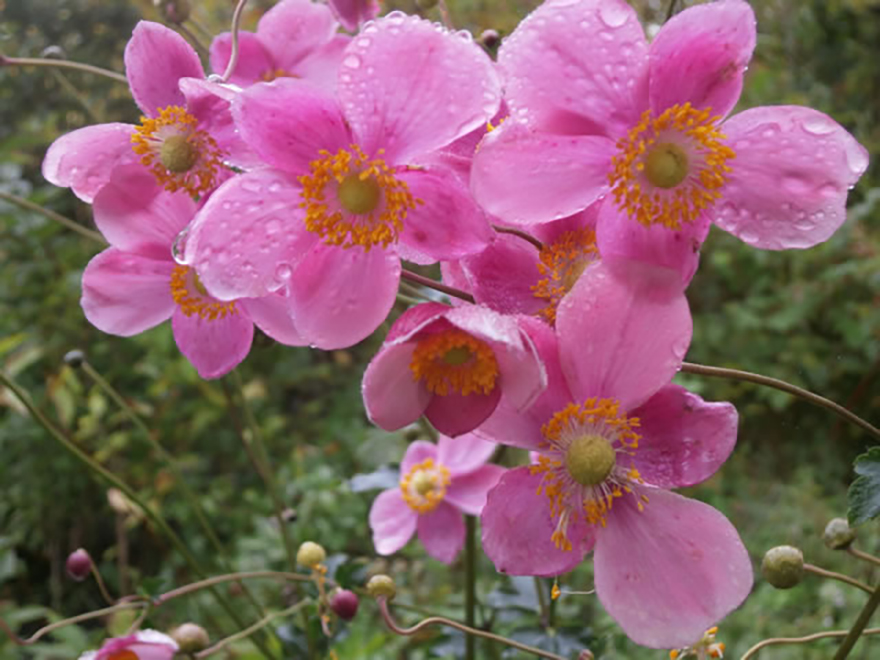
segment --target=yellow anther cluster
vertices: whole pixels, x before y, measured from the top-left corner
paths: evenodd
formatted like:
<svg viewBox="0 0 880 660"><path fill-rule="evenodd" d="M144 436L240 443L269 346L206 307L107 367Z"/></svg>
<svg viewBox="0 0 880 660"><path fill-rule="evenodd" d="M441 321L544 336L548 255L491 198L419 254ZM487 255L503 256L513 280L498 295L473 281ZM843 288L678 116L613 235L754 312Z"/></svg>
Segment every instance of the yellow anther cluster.
<svg viewBox="0 0 880 660"><path fill-rule="evenodd" d="M493 349L486 343L457 328L450 328L421 339L414 349L410 368L415 379L423 381L428 391L444 397L452 391L466 396L473 393L488 394L494 390L499 372L498 365Z"/></svg>
<svg viewBox="0 0 880 660"><path fill-rule="evenodd" d="M206 320L211 321L237 313L235 301L223 302L215 300L207 296L202 285L198 279L198 275L187 266L176 265L173 269L170 282L171 293L174 301L185 315L189 317L195 314Z"/></svg>
<svg viewBox="0 0 880 660"><path fill-rule="evenodd" d="M654 119L650 110L643 114L639 123L618 143L619 153L613 157L609 182L616 204L632 218L646 226L658 224L678 231L684 223L692 223L721 196L720 190L727 180L727 175L731 170L727 162L735 157L735 152L721 141L726 137L715 127L720 117L711 115L711 109L699 110L687 103L673 106ZM646 164L655 148L685 156L679 165L687 170L680 175L681 184L668 187L664 181L652 181L646 169Z"/></svg>
<svg viewBox="0 0 880 660"><path fill-rule="evenodd" d="M269 69L261 73L260 80L266 82L271 82L279 78L297 78L299 77L289 73L286 70L279 68Z"/></svg>
<svg viewBox="0 0 880 660"><path fill-rule="evenodd" d="M555 324L557 308L563 297L571 290L586 267L599 257L595 232L590 227L563 233L554 243L544 245L540 252L537 267L542 277L532 288L533 294L536 298L547 301L547 305L539 311L539 315L550 323Z"/></svg>
<svg viewBox="0 0 880 660"><path fill-rule="evenodd" d="M706 632L701 640L691 647L671 650L669 654L670 660L700 660L719 659L723 658L726 647L723 642L716 642L715 638L718 631L718 627L713 627Z"/></svg>
<svg viewBox="0 0 880 660"><path fill-rule="evenodd" d="M403 499L411 508L421 514L428 513L437 507L444 498L451 479L449 471L444 465L436 464L432 458L428 458L413 466L400 482Z"/></svg>
<svg viewBox="0 0 880 660"><path fill-rule="evenodd" d="M615 439L627 448L634 449L638 447L638 441L640 437L633 429L639 427L639 418L629 418L620 412L620 403L613 399L601 399L593 397L580 404L571 403L562 410L555 413L549 421L541 427L542 433L547 440L558 445L562 440L563 435L576 429L594 425L600 425L612 431Z"/></svg>

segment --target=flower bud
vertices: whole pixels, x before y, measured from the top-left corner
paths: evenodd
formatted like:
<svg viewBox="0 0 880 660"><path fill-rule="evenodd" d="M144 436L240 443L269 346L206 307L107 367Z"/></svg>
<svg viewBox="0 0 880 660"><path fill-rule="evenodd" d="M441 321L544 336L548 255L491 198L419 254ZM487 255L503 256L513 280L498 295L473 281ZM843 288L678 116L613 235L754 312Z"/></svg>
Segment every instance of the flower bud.
<svg viewBox="0 0 880 660"><path fill-rule="evenodd" d="M296 558L297 563L308 568L314 568L326 559L326 553L323 547L316 543L310 541L306 541L299 547Z"/></svg>
<svg viewBox="0 0 880 660"><path fill-rule="evenodd" d="M764 577L770 584L779 589L789 589L800 583L804 575L804 559L801 550L792 546L779 546L771 549L764 556L762 563L762 573Z"/></svg>
<svg viewBox="0 0 880 660"><path fill-rule="evenodd" d="M69 555L66 561L66 570L71 579L78 581L83 581L89 576L92 566L92 560L88 552L84 548L79 548Z"/></svg>
<svg viewBox="0 0 880 660"><path fill-rule="evenodd" d="M173 24L181 24L189 18L191 12L191 8L189 0L154 0L154 4L159 10L163 19Z"/></svg>
<svg viewBox="0 0 880 660"><path fill-rule="evenodd" d="M855 530L851 528L846 520L842 518L833 518L827 525L823 534L823 541L828 548L835 550L843 550L849 547L853 543L856 538L856 534Z"/></svg>
<svg viewBox="0 0 880 660"><path fill-rule="evenodd" d="M357 613L359 604L359 598L355 593L349 590L341 589L337 589L332 595L330 601L330 607L334 613L344 620L349 621L353 619Z"/></svg>
<svg viewBox="0 0 880 660"><path fill-rule="evenodd" d="M207 631L199 625L192 623L184 623L173 630L170 636L178 645L181 652L186 653L195 653L206 649L210 644L210 640Z"/></svg>
<svg viewBox="0 0 880 660"><path fill-rule="evenodd" d="M500 36L497 30L491 29L486 29L481 34L479 38L479 42L490 51L496 49L500 43Z"/></svg>
<svg viewBox="0 0 880 660"><path fill-rule="evenodd" d="M67 352L64 356L63 359L66 364L73 368L79 368L85 360L85 355L83 351L76 349Z"/></svg>
<svg viewBox="0 0 880 660"><path fill-rule="evenodd" d="M381 574L372 577L367 583L366 588L370 596L374 598L384 597L389 601L393 599L396 594L396 586L392 578L386 575Z"/></svg>

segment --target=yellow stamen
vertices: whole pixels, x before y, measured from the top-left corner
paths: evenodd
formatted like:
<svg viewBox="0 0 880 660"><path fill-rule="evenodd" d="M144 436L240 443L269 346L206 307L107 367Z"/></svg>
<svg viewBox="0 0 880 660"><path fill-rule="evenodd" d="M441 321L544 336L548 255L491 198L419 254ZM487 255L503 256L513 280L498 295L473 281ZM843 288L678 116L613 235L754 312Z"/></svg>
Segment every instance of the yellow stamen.
<svg viewBox="0 0 880 660"><path fill-rule="evenodd" d="M123 649L125 650L118 651L110 655L107 660L139 660L138 655L134 652L128 649Z"/></svg>
<svg viewBox="0 0 880 660"><path fill-rule="evenodd" d="M645 226L659 224L674 230L681 229L682 223L692 223L721 196L720 190L726 182L731 169L727 162L735 157L734 151L721 141L726 138L716 126L720 116L711 116L711 109L699 110L686 103L672 106L654 119L650 110L643 114L639 123L618 143L619 153L613 157L609 181L615 201L620 209Z"/></svg>
<svg viewBox="0 0 880 660"><path fill-rule="evenodd" d="M210 297L195 271L186 266L176 265L173 270L170 283L171 293L174 301L185 315L189 317L196 314L203 319L211 321L238 313L234 301L225 302L216 300Z"/></svg>
<svg viewBox="0 0 880 660"><path fill-rule="evenodd" d="M289 73L286 70L279 68L269 69L261 73L260 80L266 82L271 82L279 78L299 78L299 76Z"/></svg>
<svg viewBox="0 0 880 660"><path fill-rule="evenodd" d="M555 579L551 591L551 599L556 600L560 597L561 591L556 580Z"/></svg>
<svg viewBox="0 0 880 660"><path fill-rule="evenodd" d="M449 470L444 465L436 464L432 458L428 458L413 466L401 480L400 485L404 501L414 510L421 514L429 513L444 499L448 485L452 482Z"/></svg>
<svg viewBox="0 0 880 660"><path fill-rule="evenodd" d="M536 298L547 301L547 306L541 309L538 314L552 324L555 322L557 308L561 300L572 288L587 266L599 257L594 230L587 228L564 232L554 243L544 245L540 252L537 267L542 277L532 288L533 294Z"/></svg>
<svg viewBox="0 0 880 660"><path fill-rule="evenodd" d="M428 336L417 343L410 366L415 380L422 380L429 391L444 397L452 391L466 396L473 393L489 394L494 390L498 373L498 364L493 350L488 344L457 328L451 328Z"/></svg>

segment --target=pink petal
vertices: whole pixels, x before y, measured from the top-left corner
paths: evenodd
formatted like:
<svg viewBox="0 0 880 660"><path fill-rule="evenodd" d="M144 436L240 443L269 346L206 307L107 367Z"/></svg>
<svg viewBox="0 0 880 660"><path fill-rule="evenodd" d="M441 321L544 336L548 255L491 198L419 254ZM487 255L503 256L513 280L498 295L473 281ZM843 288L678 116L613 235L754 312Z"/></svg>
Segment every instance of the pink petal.
<svg viewBox="0 0 880 660"><path fill-rule="evenodd" d="M445 396L434 394L424 412L425 416L440 433L453 437L472 431L485 421L495 411L502 394L501 388L496 387L490 394L472 393L464 396L457 392L451 391Z"/></svg>
<svg viewBox="0 0 880 660"><path fill-rule="evenodd" d="M410 341L400 344L386 345L382 347L367 367L364 375L362 389L364 404L369 419L378 426L389 431L397 430L418 420L430 402L431 395L423 385L415 380L410 365L415 344Z"/></svg>
<svg viewBox="0 0 880 660"><path fill-rule="evenodd" d="M399 487L381 492L374 501L369 513L369 524L372 530L373 542L377 553L381 555L389 555L398 551L409 541L416 529L418 514L405 503Z"/></svg>
<svg viewBox="0 0 880 660"><path fill-rule="evenodd" d="M352 346L369 336L387 317L396 299L401 267L399 257L378 247L365 252L359 247L348 249L318 243L300 264L291 280L289 289L294 318L300 331L315 346L327 350Z"/></svg>
<svg viewBox="0 0 880 660"><path fill-rule="evenodd" d="M137 162L138 158L132 150L131 137L134 127L128 124L111 123L88 126L64 135L55 140L49 148L42 164L42 174L47 181L59 187L70 187L76 196L84 202L91 203L95 196L108 181L117 167Z"/></svg>
<svg viewBox="0 0 880 660"><path fill-rule="evenodd" d="M433 511L427 514L419 515L417 525L418 537L429 555L435 559L447 564L451 564L463 546L465 538L465 526L461 513L452 506L442 501Z"/></svg>
<svg viewBox="0 0 880 660"><path fill-rule="evenodd" d="M529 225L559 219L585 209L608 190L607 174L610 170L610 159L617 149L611 140L597 136L564 136L535 132L524 125L508 121L501 127L489 133L474 157L471 184L475 200L490 214L514 225Z"/></svg>
<svg viewBox="0 0 880 660"><path fill-rule="evenodd" d="M83 274L81 305L88 321L102 331L111 334L122 336L133 336L153 327L170 318L175 308L170 287L171 273L175 265L169 255L164 259L124 252L111 247L96 256L88 263Z"/></svg>
<svg viewBox="0 0 880 660"><path fill-rule="evenodd" d="M290 308L286 297L279 292L259 298L240 299L236 304L244 308L252 320L262 332L278 342L290 346L305 346L309 343L299 332L290 313Z"/></svg>
<svg viewBox="0 0 880 660"><path fill-rule="evenodd" d="M576 401L580 402L590 397L617 399L626 412L646 400L671 380L680 367L692 336L692 319L678 276L674 272L634 262L620 261L613 264L603 260L588 267L558 308L556 325L562 366Z"/></svg>
<svg viewBox="0 0 880 660"><path fill-rule="evenodd" d="M662 27L650 47L650 97L652 110L657 114L676 104L690 103L697 109L711 109L713 115L725 116L736 104L742 89L744 72L751 58L756 43L756 19L749 4L741 0L722 0L689 8L676 15Z"/></svg>
<svg viewBox="0 0 880 660"><path fill-rule="evenodd" d="M594 558L596 592L604 608L621 626L628 637L638 644L654 648L676 648L691 644L702 636L705 631L740 605L749 593L753 582L751 562L735 528L720 512L705 504L667 491L648 489L650 500L640 514L627 497L617 503L597 540Z"/></svg>
<svg viewBox="0 0 880 660"><path fill-rule="evenodd" d="M495 465L483 465L474 471L454 478L447 491L445 500L467 514L472 515L480 515L485 505L488 492L495 486L506 471L503 467Z"/></svg>
<svg viewBox="0 0 880 660"><path fill-rule="evenodd" d="M195 367L202 378L207 379L217 378L226 374L236 367L249 353L253 337L253 322L245 315L240 312L212 320L204 319L197 314L187 316L178 308L172 318L172 326L175 340L181 352Z"/></svg>
<svg viewBox="0 0 880 660"><path fill-rule="evenodd" d="M407 184L413 196L421 202L407 213L397 250L402 259L421 264L428 264L443 260L452 260L482 251L494 237L494 233L484 212L474 201L467 188L452 171L441 168L424 169L424 168L405 170L397 173L396 177Z"/></svg>
<svg viewBox="0 0 880 660"><path fill-rule="evenodd" d="M320 88L332 93L336 90L338 82L338 73L345 51L351 40L348 35L336 34L333 39L308 55L296 65L295 74Z"/></svg>
<svg viewBox="0 0 880 660"><path fill-rule="evenodd" d="M205 74L198 56L185 39L172 30L158 23L141 21L135 26L132 37L125 49L124 58L126 73L133 98L143 113L150 117L157 116L159 110L169 106L185 107L185 99L178 86L179 79L186 77L204 78Z"/></svg>
<svg viewBox="0 0 880 660"><path fill-rule="evenodd" d="M409 444L400 465L400 469L401 475L406 475L415 465L429 459L439 462L437 445L427 441L418 440Z"/></svg>
<svg viewBox="0 0 880 660"><path fill-rule="evenodd" d="M467 287L474 296L477 302L504 314L521 314L534 315L544 306L545 302L535 297L532 289L541 278L537 266L539 254L535 247L517 237L506 234L499 234L494 242L478 254L462 259L459 263L467 277ZM444 272L444 281L453 286L457 286L454 282L448 281Z"/></svg>
<svg viewBox="0 0 880 660"><path fill-rule="evenodd" d="M330 41L336 33L338 26L329 8L325 5L309 0L283 0L263 15L258 24L257 33L259 38L273 58L278 67L288 72L296 71L296 64L316 49Z"/></svg>
<svg viewBox="0 0 880 660"><path fill-rule="evenodd" d="M729 457L736 443L738 415L733 405L726 402L716 403L708 402L680 386L671 384L662 388L644 404L631 413L640 420L638 432L641 436L634 458L634 464L647 484L664 488L691 487L711 477Z"/></svg>
<svg viewBox="0 0 880 660"><path fill-rule="evenodd" d="M380 7L377 0L329 0L329 5L334 14L345 29L351 32L355 32L361 24L366 22L376 17L380 11Z"/></svg>
<svg viewBox="0 0 880 660"><path fill-rule="evenodd" d="M261 80L264 74L275 71L276 65L256 34L242 30L239 34L239 56L236 67L228 82L241 87L247 87ZM231 53L231 36L230 32L224 32L215 37L210 46L209 52L210 66L214 73L220 75L224 73L229 61Z"/></svg>
<svg viewBox="0 0 880 660"><path fill-rule="evenodd" d="M566 552L557 548L551 538L557 524L551 517L548 497L536 492L543 476L531 474L528 466L507 470L493 489L489 491L487 501L481 515L482 541L484 551L499 572L514 575L554 576L568 572L578 565L592 546L593 540L590 531L585 525L570 525L568 532L574 549Z"/></svg>
<svg viewBox="0 0 880 660"><path fill-rule="evenodd" d="M483 124L495 114L500 100L500 84L492 62L481 48L472 41L438 28L434 23L397 11L368 25L348 48L340 69L338 92L341 105L346 108L346 115L361 146L370 155L383 148L388 163L405 164L413 157L440 148Z"/></svg>
<svg viewBox="0 0 880 660"><path fill-rule="evenodd" d="M845 204L848 189L855 185L868 166L868 152L849 133L828 116L809 108L793 106L753 108L732 117L721 126L737 156L731 163L730 179L721 191L723 196L716 211L716 224L752 246L765 249L806 248L827 240L846 219Z"/></svg>
<svg viewBox="0 0 880 660"><path fill-rule="evenodd" d="M438 462L448 468L452 476L456 477L478 469L486 463L497 449L496 443L485 441L472 434L468 434L455 438L440 435L438 442Z"/></svg>
<svg viewBox="0 0 880 660"><path fill-rule="evenodd" d="M506 100L513 116L549 132L572 134L598 134L618 138L634 125L647 105L648 48L636 12L622 0L584 0L577 2L544 3L522 21L512 35L503 43L498 58L506 81Z"/></svg>
<svg viewBox="0 0 880 660"><path fill-rule="evenodd" d="M395 320L386 338L385 343L408 341L413 338L415 334L426 328L433 322L450 311L451 307L440 303L427 302L409 308Z"/></svg>

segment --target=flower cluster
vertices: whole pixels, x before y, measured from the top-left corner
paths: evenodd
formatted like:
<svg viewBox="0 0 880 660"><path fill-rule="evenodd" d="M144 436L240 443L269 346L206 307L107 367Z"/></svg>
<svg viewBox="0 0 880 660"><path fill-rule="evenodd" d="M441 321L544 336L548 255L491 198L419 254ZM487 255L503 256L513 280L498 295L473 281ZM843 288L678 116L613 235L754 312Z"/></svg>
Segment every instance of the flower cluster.
<svg viewBox="0 0 880 660"><path fill-rule="evenodd" d="M737 412L729 403L711 403L671 382L690 346L692 325L685 293L712 223L758 249L806 248L824 241L844 222L847 193L867 167L866 150L843 128L820 111L790 106L754 108L732 115L755 43L755 17L744 0L718 0L679 12L648 42L634 10L621 0L546 0L505 39L494 62L466 31L456 32L399 11L377 19L374 3L283 0L264 15L254 33L222 34L210 46L211 76L177 33L152 22L137 25L124 57L132 96L144 115L139 125L107 124L82 128L55 141L43 162L44 177L93 205L96 224L111 246L88 263L81 302L87 319L106 333L131 336L170 318L177 345L204 378L219 378L247 356L255 326L282 344L330 349L349 347L370 335L390 316L407 264L439 265L453 302L417 304L398 317L363 378L366 413L381 428L397 430L424 416L443 434L438 444L412 443L401 464L400 486L379 494L369 515L379 554L400 550L416 532L430 555L449 564L462 547L464 528L459 512L481 516L483 549L502 573L553 577L571 570L592 553L598 599L634 641L652 647L687 648L744 600L753 584L750 559L732 524L712 507L670 492L706 480L724 463L736 442ZM530 463L507 470L488 464L497 442L531 451Z"/></svg>

